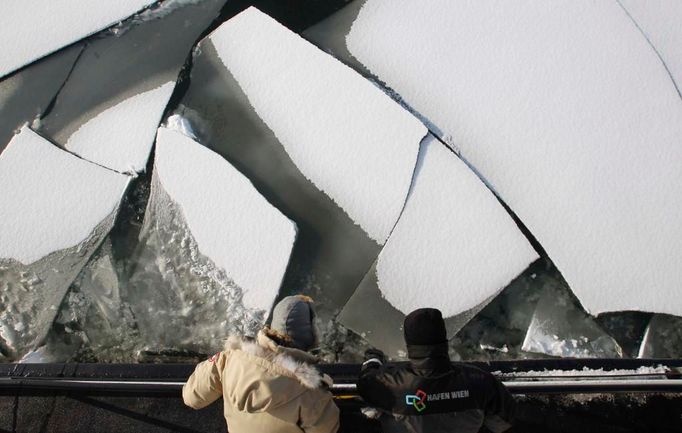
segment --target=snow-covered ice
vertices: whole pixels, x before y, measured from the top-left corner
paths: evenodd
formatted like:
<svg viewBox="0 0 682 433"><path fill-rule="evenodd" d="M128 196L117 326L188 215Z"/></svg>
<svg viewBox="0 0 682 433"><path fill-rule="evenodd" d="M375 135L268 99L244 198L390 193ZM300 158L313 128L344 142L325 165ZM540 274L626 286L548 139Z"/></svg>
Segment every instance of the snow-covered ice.
<svg viewBox="0 0 682 433"><path fill-rule="evenodd" d="M0 258L12 259L27 265L32 263L53 252L76 246L89 236L93 229L117 209L129 178L86 162L60 149L26 127L12 140L0 157L0 187L2 191L2 205L0 211Z"/></svg>
<svg viewBox="0 0 682 433"><path fill-rule="evenodd" d="M136 173L144 170L154 141L155 134L166 106L175 86L175 82L168 82L157 88L136 95L102 112L79 128L68 140L65 146L68 150L87 160L123 173Z"/></svg>
<svg viewBox="0 0 682 433"><path fill-rule="evenodd" d="M151 192L140 237L140 244L135 254L136 268L121 292L121 299L129 304L134 314L143 347L149 350L180 349L206 353L220 349L220 343L227 335L235 333L253 335L263 323L278 293L296 236L296 226L262 197L249 180L220 156L177 131L161 128L158 132Z"/></svg>
<svg viewBox="0 0 682 433"><path fill-rule="evenodd" d="M646 1L636 0L618 0L647 38L669 71L679 93L682 85L682 55L680 47L682 46L682 2L675 0L650 0Z"/></svg>
<svg viewBox="0 0 682 433"><path fill-rule="evenodd" d="M512 219L494 196L471 170L449 149L431 135L424 140L408 199L399 221L378 257L375 268L367 274L356 294L346 306L340 317L342 323L359 333L367 333L370 328L384 327L395 330L400 328L401 323L390 325L384 320L377 322L367 309L376 309L377 305L368 305L363 292L380 292L382 297L403 315L421 307L438 307L446 318L451 318L456 325L448 327L451 336L503 288L539 257ZM387 340L378 334L388 331L375 330L367 339L379 347L385 347Z"/></svg>
<svg viewBox="0 0 682 433"><path fill-rule="evenodd" d="M258 114L278 138L291 158L305 176L330 197L380 245L386 240L403 207L417 155L419 143L426 133L426 129L419 121L388 98L384 93L351 69L318 49L255 8L250 8L224 24L209 37L223 63L239 84Z"/></svg>
<svg viewBox="0 0 682 433"><path fill-rule="evenodd" d="M156 0L123 0L99 2L95 5L85 0L42 1L38 0L4 0L2 7L3 24L0 28L0 41L2 41L3 53L0 59L0 77L46 55L111 25L158 1Z"/></svg>
<svg viewBox="0 0 682 433"><path fill-rule="evenodd" d="M682 104L662 61L617 2L548 2L522 1L516 2L439 0L426 2L367 0L347 37L348 48L366 67L432 124L434 129L473 166L511 208L542 245L588 311L594 314L607 311L634 310L682 314L682 297L676 296L682 276L682 226L676 221L682 209ZM651 37L666 58L674 38L662 43ZM646 34L648 25L641 19Z"/></svg>
<svg viewBox="0 0 682 433"><path fill-rule="evenodd" d="M66 291L113 225L118 208L129 181L128 177L82 160L60 149L26 127L10 141L0 158L0 289L0 345L17 357L40 342L50 327Z"/></svg>
<svg viewBox="0 0 682 433"><path fill-rule="evenodd" d="M537 304L522 347L524 351L560 357L585 358L619 358L623 356L623 352L619 344L600 327L591 316L587 315L574 301L566 290L559 289L546 291Z"/></svg>
<svg viewBox="0 0 682 433"><path fill-rule="evenodd" d="M232 280L244 289L243 300L248 307L269 310L278 292L296 236L296 226L263 198L248 180L220 156L176 131L159 128L155 159L155 173L162 188L181 209L201 253L213 260L218 267L224 269Z"/></svg>

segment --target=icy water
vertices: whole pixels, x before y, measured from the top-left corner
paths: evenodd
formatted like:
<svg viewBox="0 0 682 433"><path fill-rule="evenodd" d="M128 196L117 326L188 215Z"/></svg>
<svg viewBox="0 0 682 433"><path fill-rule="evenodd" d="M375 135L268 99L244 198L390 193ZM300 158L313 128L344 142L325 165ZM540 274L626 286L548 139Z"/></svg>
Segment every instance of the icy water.
<svg viewBox="0 0 682 433"><path fill-rule="evenodd" d="M73 132L98 114L128 98L181 76L165 117L176 114L185 118L200 142L225 158L250 180L261 195L296 224L299 231L279 297L304 292L316 300L319 353L328 362L357 362L369 344L361 336L344 328L335 319L372 267L381 249L338 206L300 173L272 132L254 111L237 83L220 62L211 43L205 43L192 52L197 40L250 3L241 1L207 0L187 2L168 13L153 14L155 9L58 52L20 70L0 82L0 152L17 127L27 122L58 145L64 145ZM241 301L242 289L199 250L180 208L156 181L151 162L133 183L115 220L105 220L85 243L27 266L0 259L0 361L18 361L29 352L26 362L171 362L199 360L221 348L228 334L254 334L267 318L269 311L246 309ZM450 350L454 359L481 360L533 358L555 356L586 357L680 357L679 317L632 312L612 313L595 318L584 311L551 261L543 256L467 322L452 324ZM304 36L328 49L362 73L366 73L348 54L341 40L361 4L359 0L330 21L319 21L348 3L344 0L324 2L271 0L259 4L262 10L299 33L310 27ZM371 298L352 320L386 322L389 316L376 317ZM401 345L400 314L394 316L395 325L381 337ZM106 237L99 229L113 225Z"/></svg>

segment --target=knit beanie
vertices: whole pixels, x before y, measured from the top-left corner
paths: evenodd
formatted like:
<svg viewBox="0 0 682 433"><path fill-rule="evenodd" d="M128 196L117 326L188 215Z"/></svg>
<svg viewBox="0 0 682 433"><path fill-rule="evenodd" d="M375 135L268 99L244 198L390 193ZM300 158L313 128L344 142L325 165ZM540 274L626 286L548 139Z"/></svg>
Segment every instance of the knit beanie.
<svg viewBox="0 0 682 433"><path fill-rule="evenodd" d="M316 345L317 341L313 322L315 313L312 304L312 299L306 296L298 295L283 298L274 308L270 328L285 337L288 346L305 351L308 351Z"/></svg>
<svg viewBox="0 0 682 433"><path fill-rule="evenodd" d="M410 313L404 320L404 334L406 345L433 345L447 343L447 335L445 325L440 310L431 308L421 308Z"/></svg>

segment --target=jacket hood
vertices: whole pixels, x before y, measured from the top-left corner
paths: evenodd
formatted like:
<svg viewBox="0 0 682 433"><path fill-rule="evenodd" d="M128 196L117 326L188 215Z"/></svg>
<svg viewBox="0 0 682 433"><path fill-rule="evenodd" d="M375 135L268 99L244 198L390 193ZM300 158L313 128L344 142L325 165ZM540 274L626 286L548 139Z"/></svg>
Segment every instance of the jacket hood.
<svg viewBox="0 0 682 433"><path fill-rule="evenodd" d="M231 362L226 366L223 380L224 396L230 399L238 410L252 413L265 412L286 404L299 397L308 390L322 387L327 382L326 378L311 365L317 362L317 358L305 352L279 346L261 330L255 341L246 341L237 337L230 337L226 344L226 350L230 351L237 362Z"/></svg>

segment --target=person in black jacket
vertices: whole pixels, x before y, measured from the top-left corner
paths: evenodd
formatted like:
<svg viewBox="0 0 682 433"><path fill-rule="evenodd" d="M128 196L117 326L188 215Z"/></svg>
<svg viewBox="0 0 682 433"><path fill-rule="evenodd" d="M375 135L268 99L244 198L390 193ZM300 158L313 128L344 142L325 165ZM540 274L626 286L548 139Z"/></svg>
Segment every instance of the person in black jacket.
<svg viewBox="0 0 682 433"><path fill-rule="evenodd" d="M440 310L426 308L416 310L407 316L404 323L404 334L410 363L406 366L386 366L383 353L374 349L367 350L358 383L359 393L367 403L377 409L385 433L459 433L478 432L483 426L495 433L503 432L511 427L515 402L504 385L490 373L466 364L453 364L449 358L445 326Z"/></svg>

